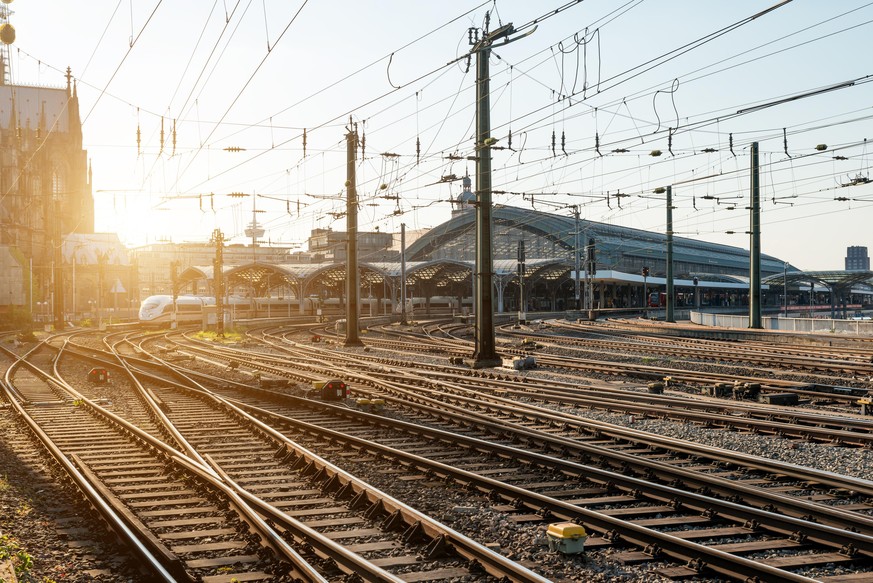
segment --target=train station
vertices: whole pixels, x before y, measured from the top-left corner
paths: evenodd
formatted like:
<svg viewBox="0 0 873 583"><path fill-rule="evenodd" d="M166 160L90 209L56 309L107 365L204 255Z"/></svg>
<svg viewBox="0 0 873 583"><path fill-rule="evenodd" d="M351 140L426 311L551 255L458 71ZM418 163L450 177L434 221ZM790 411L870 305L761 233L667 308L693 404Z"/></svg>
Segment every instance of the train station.
<svg viewBox="0 0 873 583"><path fill-rule="evenodd" d="M586 304L599 311L663 308L667 278L666 235L535 210L497 205L493 210L493 276L496 313L576 311ZM407 301L425 313L448 310L462 313L472 308L475 261L475 212L470 205L467 185L450 220L426 232L400 253L399 261L368 260L379 253L363 254L358 262L361 301L365 316L398 312L404 276ZM677 308L741 310L749 303L749 253L746 249L680 237L673 237L673 281ZM343 304L347 262L343 260L319 263L272 263L260 260L222 267L229 294L253 298L271 298L274 305L296 305L297 314L316 310L315 305ZM868 303L873 299L872 272L866 270L805 272L773 256L761 254L762 294L765 310L807 314L828 309L836 317L845 317L851 307ZM179 293L213 294L214 265L191 265L179 274Z"/></svg>
<svg viewBox="0 0 873 583"><path fill-rule="evenodd" d="M873 279L868 212L873 202L872 79L858 53L873 32L873 2L670 2L379 2L284 2L96 2L76 11L67 1L0 2L0 582L205 583L576 583L580 582L857 583L873 581Z"/></svg>

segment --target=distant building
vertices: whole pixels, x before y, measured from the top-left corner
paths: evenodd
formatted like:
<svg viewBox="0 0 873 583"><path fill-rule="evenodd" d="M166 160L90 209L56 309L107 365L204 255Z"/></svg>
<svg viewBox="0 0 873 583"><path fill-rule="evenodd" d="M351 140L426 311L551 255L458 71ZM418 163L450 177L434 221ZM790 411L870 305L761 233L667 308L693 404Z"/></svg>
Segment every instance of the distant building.
<svg viewBox="0 0 873 583"><path fill-rule="evenodd" d="M94 233L94 218L91 173L83 140L76 87L68 68L65 88L9 84L6 59L0 61L0 185L3 195L0 199L0 245L6 258L14 258L19 266L21 292L0 294L0 313L35 311L35 305L48 303L56 307L55 313L65 313L63 297L68 294L60 268L62 261L60 250L65 237L72 233L83 234Z"/></svg>
<svg viewBox="0 0 873 583"><path fill-rule="evenodd" d="M476 196L472 191L472 179L468 176L464 176L462 179L462 192L453 201L452 218L467 211L475 206Z"/></svg>
<svg viewBox="0 0 873 583"><path fill-rule="evenodd" d="M347 258L347 233L343 231L334 231L330 229L313 229L308 242L309 251L313 258L313 262L344 262ZM392 249L394 238L394 234L377 231L370 232L359 232L357 239L357 251L359 261L370 262L376 262L395 261L399 260L399 252Z"/></svg>
<svg viewBox="0 0 873 583"><path fill-rule="evenodd" d="M845 270L870 270L870 259L868 255L868 248L864 246L851 246L847 248L847 253L845 259Z"/></svg>

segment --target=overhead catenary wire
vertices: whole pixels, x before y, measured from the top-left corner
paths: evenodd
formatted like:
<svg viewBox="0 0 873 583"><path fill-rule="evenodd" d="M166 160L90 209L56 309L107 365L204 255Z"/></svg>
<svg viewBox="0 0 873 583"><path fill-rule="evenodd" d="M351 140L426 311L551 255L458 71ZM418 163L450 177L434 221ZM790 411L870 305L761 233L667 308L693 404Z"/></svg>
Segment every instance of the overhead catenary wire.
<svg viewBox="0 0 873 583"><path fill-rule="evenodd" d="M542 152L531 146L531 141L527 144L525 157L527 160L531 156L539 157L541 159L534 159L527 163L527 166L519 165L515 166L511 165L495 167L513 171L517 168L522 168L522 179L536 178L536 174L529 171L534 169L534 164L545 163L551 164L548 170L554 172L554 179L556 183L566 182L567 178L559 178L561 173L567 173L568 171L575 170L575 166L569 164L586 164L592 162L587 153L584 153L585 148L580 148L579 142L587 139L584 132L573 132L573 134L568 136L568 140L566 149L568 156L567 163L561 162L547 162L547 156L540 156ZM420 175L423 176L433 176L439 163L440 157L435 151L434 155L422 156L419 163L428 167L419 166L421 171L409 170L408 164L413 158L409 156L412 151L408 148L400 153L404 153L404 163L401 171L405 173L411 173L407 175L411 177ZM431 142L436 147L446 151L453 148L447 146L443 148L444 143L454 145L455 143L462 144L459 154L463 155L472 153L468 144L463 144L462 141L455 142L450 140L446 140L446 135L439 137L433 137L433 132L423 132L416 130L415 135L424 133L422 142L425 143ZM626 122L614 124L618 131L624 131L622 125L629 125L633 122L638 124L643 132L645 132L644 125L649 122L643 118L646 117L644 113L642 118L626 118ZM284 151L289 144L282 145L280 138L276 144L276 148L253 148L251 152L271 152L269 151L277 152ZM685 156L687 161L693 164L693 154L686 149L676 146L674 141L674 151L678 154ZM620 156L616 156L614 160L606 160L603 164L603 169L608 172L612 171L614 162L617 162ZM379 127L374 127L368 130L368 139L373 140L376 142ZM737 136L741 136L744 130L739 130L735 127L730 127L726 125L727 121L721 121L722 126L730 130ZM609 143L611 140L610 133L613 128L609 127L604 129L602 125L603 134L607 136L602 143ZM426 108L433 97L443 97L431 91L427 99L428 103L422 104L422 111ZM229 128L235 121L226 119L219 121L222 128ZM403 195L408 192L416 192L407 188L410 184L410 181L406 181L400 194ZM699 127L691 129L687 131L708 131L710 126L700 125ZM521 125L512 125L516 137L520 136L523 130L515 128L524 127ZM624 105L620 105L623 113L627 113L623 110L629 109L628 102L624 101ZM519 69L515 69L515 78L521 78L525 76L520 73ZM510 119L517 122L521 118L520 115L510 116ZM239 128L252 127L255 124L239 124ZM334 150L328 146L321 149L321 151L330 152ZM744 140L737 140L737 154L742 146L740 142ZM601 109L605 115L609 116L613 112L608 112L607 108ZM515 108L517 113L521 114L525 113L522 108ZM215 180L219 177L212 173L209 180ZM326 175L325 173L320 174L316 173L317 180ZM390 108L385 109L386 116L390 116L391 112ZM663 139L664 135L656 135L652 139ZM282 170L283 172L287 168L293 168L286 163ZM414 194L408 200L413 202L416 195ZM183 153L191 153L190 148L186 150L182 150ZM514 145L520 144L521 139L517 139ZM368 113L367 118L368 120L374 117ZM458 93L456 91L452 97L457 98ZM567 119L569 119L572 112L568 112ZM645 125L650 131L653 127ZM609 180L609 175L606 175L604 179ZM329 172L331 166L329 163L327 169ZM416 138L412 137L409 142L410 143ZM624 178L620 181L628 182ZM410 89L418 87L416 86L411 86ZM205 143L211 140L202 140ZM294 152L294 147L289 149ZM460 111L458 115L464 115ZM289 128L293 124L287 124ZM696 138L694 142L700 142ZM310 167L310 171L314 169L314 167ZM186 178L192 178L189 174ZM179 192L185 192L184 188ZM682 111L683 116L687 113ZM720 120L723 118L715 116ZM452 134L447 137L454 137ZM568 91L570 88L568 81ZM276 128L280 125L276 123ZM277 170L276 175L280 175ZM422 124L423 127L428 124ZM792 125L789 124L789 130ZM400 143L401 139L396 141ZM576 174L575 171L570 174ZM617 169L616 172L621 172Z"/></svg>

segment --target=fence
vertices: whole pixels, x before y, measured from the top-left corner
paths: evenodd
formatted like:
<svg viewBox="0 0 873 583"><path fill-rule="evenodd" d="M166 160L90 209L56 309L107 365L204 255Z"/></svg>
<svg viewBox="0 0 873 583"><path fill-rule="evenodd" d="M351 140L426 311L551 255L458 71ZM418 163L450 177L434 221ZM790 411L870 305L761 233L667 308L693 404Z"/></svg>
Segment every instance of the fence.
<svg viewBox="0 0 873 583"><path fill-rule="evenodd" d="M762 325L763 329L797 332L846 334L873 336L873 320L846 320L815 318L796 318L762 317ZM734 315L698 312L692 311L690 319L694 324L734 328L749 328L749 315Z"/></svg>

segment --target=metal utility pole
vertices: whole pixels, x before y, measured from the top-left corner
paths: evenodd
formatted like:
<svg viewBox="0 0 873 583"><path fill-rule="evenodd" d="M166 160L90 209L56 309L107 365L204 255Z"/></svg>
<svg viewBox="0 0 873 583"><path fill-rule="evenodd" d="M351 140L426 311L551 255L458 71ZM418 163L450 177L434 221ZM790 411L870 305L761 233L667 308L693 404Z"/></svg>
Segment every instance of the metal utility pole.
<svg viewBox="0 0 873 583"><path fill-rule="evenodd" d="M401 314L401 325L407 325L406 299L406 244L405 223L401 223L401 280L400 284Z"/></svg>
<svg viewBox="0 0 873 583"><path fill-rule="evenodd" d="M103 296L105 281L105 268L107 257L105 253L98 253L97 257L98 271L97 305L98 327L99 331L104 329L102 318Z"/></svg>
<svg viewBox="0 0 873 583"><path fill-rule="evenodd" d="M177 327L178 317L178 308L177 303L179 288L178 290L179 284L178 279L180 263L178 260L170 261L170 270L172 291L173 311L171 327L175 329Z"/></svg>
<svg viewBox="0 0 873 583"><path fill-rule="evenodd" d="M814 313L815 295L815 282L811 280L810 283L810 291L809 300L810 312L809 317L813 317Z"/></svg>
<svg viewBox="0 0 873 583"><path fill-rule="evenodd" d="M593 320L594 300L594 291L593 278L596 273L596 244L595 239L589 237L586 249L586 265L585 269L586 275L586 309L588 312L588 318Z"/></svg>
<svg viewBox="0 0 873 583"><path fill-rule="evenodd" d="M63 240L62 231L62 215L60 211L60 201L55 194L54 206L55 204L55 224L56 242L54 246L53 259L53 278L54 284L53 297L54 301L55 329L58 331L63 331L65 327L64 300L64 291L62 261L63 258L62 253Z"/></svg>
<svg viewBox="0 0 873 583"><path fill-rule="evenodd" d="M470 43L474 46L470 51L476 55L477 86L476 117L477 126L476 137L476 262L475 271L477 282L474 298L475 322L475 349L472 362L474 368L497 366L502 361L497 357L493 318L493 305L492 214L491 145L496 141L490 135L490 78L489 61L493 43L503 38L502 46L517 39L506 38L515 31L511 23L488 33L487 24L482 39L473 39L472 29ZM486 23L490 20L486 14Z"/></svg>
<svg viewBox="0 0 873 583"><path fill-rule="evenodd" d="M518 241L518 249L517 253L519 286L519 300L518 321L519 325L525 323L526 319L526 310L524 290L524 281L526 268L525 263L525 242L523 239Z"/></svg>
<svg viewBox="0 0 873 583"><path fill-rule="evenodd" d="M675 322L674 311L674 287L673 264L673 225L672 212L673 208L672 201L672 186L666 186L666 193L667 211L666 218L667 222L666 227L666 312L665 321L670 322Z"/></svg>
<svg viewBox="0 0 873 583"><path fill-rule="evenodd" d="M254 192L252 195L252 211L251 238L252 252L253 256L252 258L253 264L257 263L257 244L258 232L257 213L256 204L257 196Z"/></svg>
<svg viewBox="0 0 873 583"><path fill-rule="evenodd" d="M784 317L787 318L788 316L788 300L787 277L787 269L788 263L784 261L783 266L783 278L784 312Z"/></svg>
<svg viewBox="0 0 873 583"><path fill-rule="evenodd" d="M649 307L649 301L647 283L647 278L649 274L649 266L644 266L641 271L644 281L644 285L643 302L645 318L648 319Z"/></svg>
<svg viewBox="0 0 873 583"><path fill-rule="evenodd" d="M760 198L759 175L759 147L758 142L753 142L751 146L751 182L750 233L750 286L749 290L750 328L757 329L762 329L761 302L760 241Z"/></svg>
<svg viewBox="0 0 873 583"><path fill-rule="evenodd" d="M215 291L216 301L217 331L218 335L223 337L225 332L224 327L224 293L223 270L223 253L224 235L220 229L215 229L212 235L211 242L215 244L216 249L215 251L213 280Z"/></svg>
<svg viewBox="0 0 873 583"><path fill-rule="evenodd" d="M358 204L356 189L356 150L358 146L358 135L356 125L353 125L350 116L348 131L346 135L347 145L347 245L346 308L346 336L343 346L361 346L362 342L359 338L359 312L358 308L359 282L357 250L357 208Z"/></svg>
<svg viewBox="0 0 873 583"><path fill-rule="evenodd" d="M573 205L574 223L574 284L575 306L577 310L582 310L580 288L580 271L581 267L580 262L580 245L579 241L580 233L580 227L579 222L580 214L578 205Z"/></svg>
<svg viewBox="0 0 873 583"><path fill-rule="evenodd" d="M492 40L486 31L484 38L475 44L473 51L476 55L477 84L476 120L477 124L476 141L476 257L475 276L478 282L478 287L474 296L475 328L474 334L475 344L472 366L478 368L500 365L496 350L496 344L493 324L492 285L493 262L491 245L492 241L491 155L490 118L490 78L489 63Z"/></svg>

